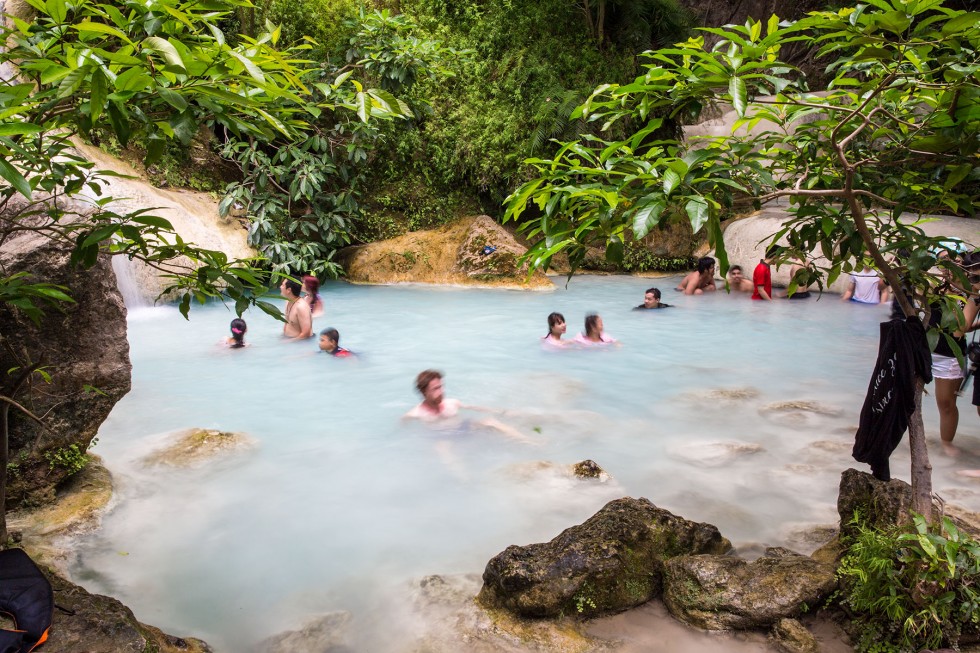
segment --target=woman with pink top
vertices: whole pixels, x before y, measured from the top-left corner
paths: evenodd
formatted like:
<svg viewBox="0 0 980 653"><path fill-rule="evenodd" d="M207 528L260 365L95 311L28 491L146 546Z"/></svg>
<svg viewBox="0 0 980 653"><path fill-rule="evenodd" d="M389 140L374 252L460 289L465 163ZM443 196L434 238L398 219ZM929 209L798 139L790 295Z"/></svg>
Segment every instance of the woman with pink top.
<svg viewBox="0 0 980 653"><path fill-rule="evenodd" d="M551 348L562 348L571 345L573 341L560 339L566 332L567 328L565 318L561 313L553 312L547 318L549 333L542 338L542 345Z"/></svg>
<svg viewBox="0 0 980 653"><path fill-rule="evenodd" d="M585 322L585 332L577 335L573 341L582 345L591 346L618 344L617 340L608 335L603 332L603 322L601 317L595 313L586 315Z"/></svg>

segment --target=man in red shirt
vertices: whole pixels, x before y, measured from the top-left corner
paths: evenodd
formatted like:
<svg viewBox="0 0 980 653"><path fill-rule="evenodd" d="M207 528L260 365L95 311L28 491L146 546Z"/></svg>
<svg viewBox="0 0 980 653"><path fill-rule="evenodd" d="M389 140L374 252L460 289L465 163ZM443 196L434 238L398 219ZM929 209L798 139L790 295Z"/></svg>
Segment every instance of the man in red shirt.
<svg viewBox="0 0 980 653"><path fill-rule="evenodd" d="M766 255L755 268L753 275L753 283L754 289L752 297L753 300L772 300L772 293L771 262L776 250L775 246L770 246L766 251Z"/></svg>

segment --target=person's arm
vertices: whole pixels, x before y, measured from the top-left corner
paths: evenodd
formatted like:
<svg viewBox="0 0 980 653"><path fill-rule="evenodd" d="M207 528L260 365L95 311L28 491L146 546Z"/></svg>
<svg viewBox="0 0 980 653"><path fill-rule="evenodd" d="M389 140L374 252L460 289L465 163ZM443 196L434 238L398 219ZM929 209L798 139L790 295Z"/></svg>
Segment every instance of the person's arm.
<svg viewBox="0 0 980 653"><path fill-rule="evenodd" d="M966 304L963 310L963 316L964 320L961 329L953 334L957 337L961 337L965 334L980 328L980 322L976 321L980 312L980 304L977 303L978 297L968 297Z"/></svg>
<svg viewBox="0 0 980 653"><path fill-rule="evenodd" d="M306 339L312 336L312 317L309 305L299 299L296 307L297 325L299 329L299 333L296 339Z"/></svg>
<svg viewBox="0 0 980 653"><path fill-rule="evenodd" d="M697 289L699 276L696 272L688 275L682 284L682 289L685 295L693 295Z"/></svg>
<svg viewBox="0 0 980 653"><path fill-rule="evenodd" d="M847 290L842 294L841 299L843 301L847 301L851 299L854 293L856 286L856 282L852 279Z"/></svg>
<svg viewBox="0 0 980 653"><path fill-rule="evenodd" d="M760 284L757 287L760 297L765 300L771 301L772 299L766 291L764 285Z"/></svg>

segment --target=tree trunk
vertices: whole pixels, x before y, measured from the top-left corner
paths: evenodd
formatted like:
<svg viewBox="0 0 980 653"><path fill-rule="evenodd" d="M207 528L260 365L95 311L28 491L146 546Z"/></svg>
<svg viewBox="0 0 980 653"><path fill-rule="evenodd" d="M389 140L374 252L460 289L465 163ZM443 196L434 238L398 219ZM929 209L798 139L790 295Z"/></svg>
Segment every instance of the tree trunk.
<svg viewBox="0 0 980 653"><path fill-rule="evenodd" d="M932 523L932 498L931 475L932 467L929 461L922 415L922 400L924 385L923 379L916 377L915 408L910 418L909 425L909 438L911 459L912 509L923 516L928 523Z"/></svg>
<svg viewBox="0 0 980 653"><path fill-rule="evenodd" d="M6 492L7 468L9 457L9 404L4 403L0 408L0 549L5 549L8 537L6 519Z"/></svg>

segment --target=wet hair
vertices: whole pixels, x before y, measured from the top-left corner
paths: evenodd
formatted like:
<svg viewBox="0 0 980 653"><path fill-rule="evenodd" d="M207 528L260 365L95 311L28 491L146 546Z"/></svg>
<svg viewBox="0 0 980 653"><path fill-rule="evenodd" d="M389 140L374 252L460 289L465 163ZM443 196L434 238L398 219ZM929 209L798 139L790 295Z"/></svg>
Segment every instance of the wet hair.
<svg viewBox="0 0 980 653"><path fill-rule="evenodd" d="M601 332L598 331L598 323L600 316L595 313L590 313L585 318L585 335L588 336L594 331L596 332L596 336L601 336Z"/></svg>
<svg viewBox="0 0 980 653"><path fill-rule="evenodd" d="M729 267L729 273L736 271L742 272L742 268L741 266L736 264Z"/></svg>
<svg viewBox="0 0 980 653"><path fill-rule="evenodd" d="M442 379L443 377L442 373L436 370L428 369L419 373L416 378L415 385L418 392L424 396L425 390L432 381L438 379Z"/></svg>
<svg viewBox="0 0 980 653"><path fill-rule="evenodd" d="M233 348L239 348L244 347L244 336L247 329L247 324L242 318L234 318L230 324L230 328L234 342L231 346Z"/></svg>
<svg viewBox="0 0 980 653"><path fill-rule="evenodd" d="M715 265L715 259L708 256L706 256L699 259L697 263L697 269L698 273L702 273L706 272Z"/></svg>
<svg viewBox="0 0 980 653"><path fill-rule="evenodd" d="M319 335L322 337L326 337L331 340L335 342L339 348L340 335L338 331L334 328L330 327L322 330Z"/></svg>
<svg viewBox="0 0 980 653"><path fill-rule="evenodd" d="M307 292L310 298L310 302L311 309L319 300L319 296L318 292L320 287L320 282L315 276L309 275L303 276L303 287Z"/></svg>
<svg viewBox="0 0 980 653"><path fill-rule="evenodd" d="M549 337L550 336L555 325L559 323L565 323L566 321L564 317L561 313L555 312L549 314L547 319L548 325L548 332L545 337Z"/></svg>
<svg viewBox="0 0 980 653"><path fill-rule="evenodd" d="M650 288L645 291L644 295L645 294L652 294L657 301L659 301L662 295L660 290L657 288Z"/></svg>
<svg viewBox="0 0 980 653"><path fill-rule="evenodd" d="M766 248L765 254L765 258L771 258L777 254L780 248L777 244L773 244Z"/></svg>
<svg viewBox="0 0 980 653"><path fill-rule="evenodd" d="M300 295L302 288L301 284L297 282L290 279L286 279L285 282L286 286L294 296L298 298Z"/></svg>

